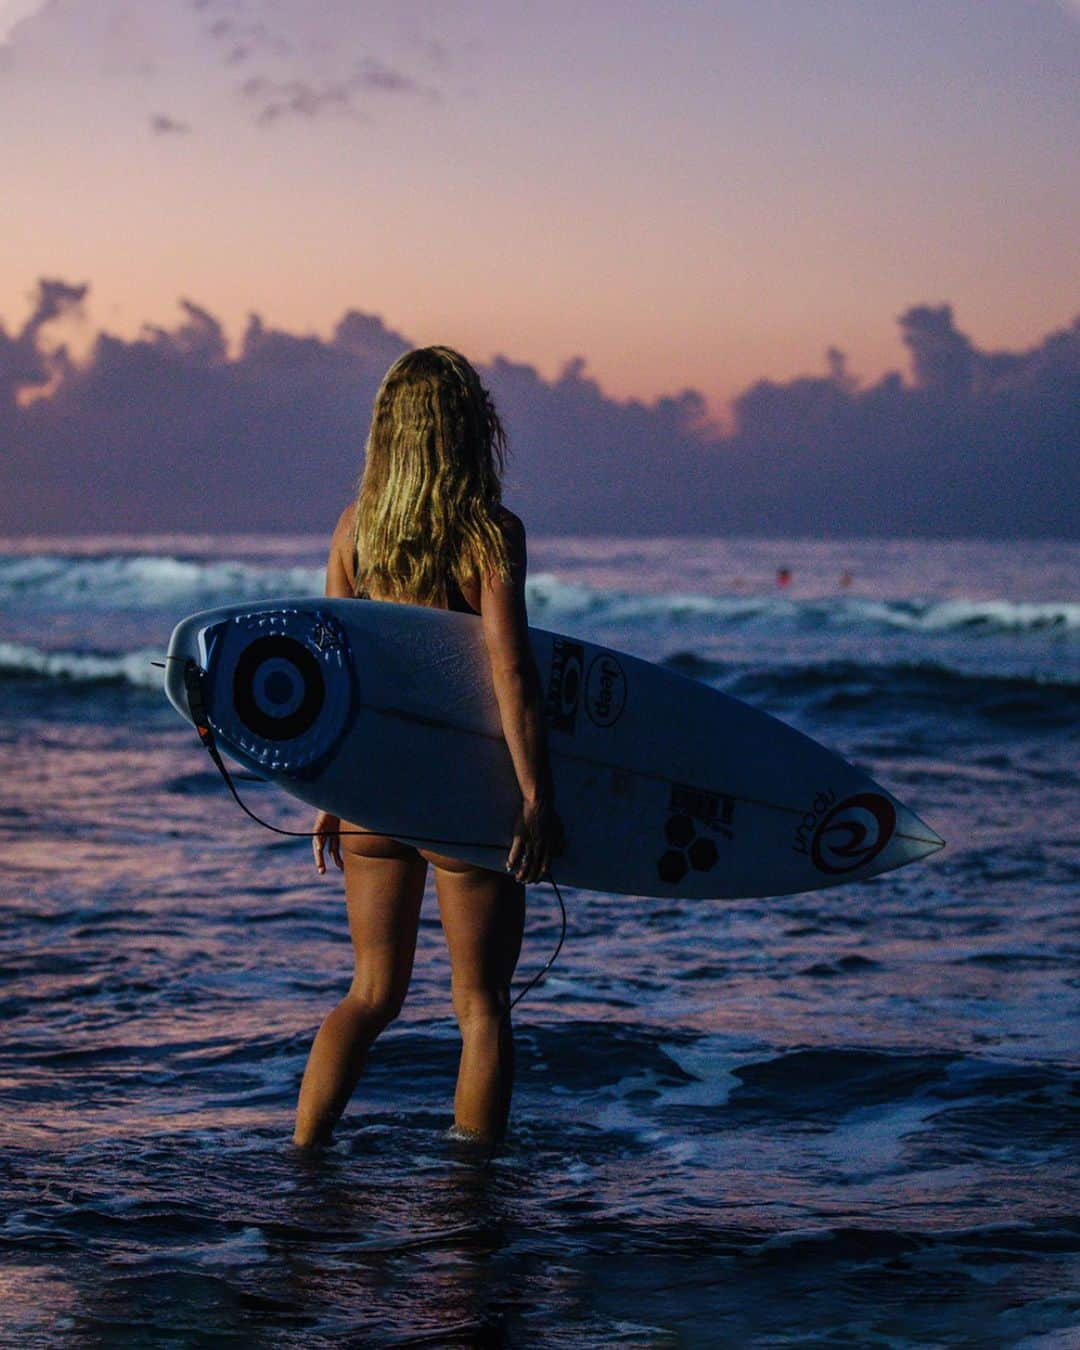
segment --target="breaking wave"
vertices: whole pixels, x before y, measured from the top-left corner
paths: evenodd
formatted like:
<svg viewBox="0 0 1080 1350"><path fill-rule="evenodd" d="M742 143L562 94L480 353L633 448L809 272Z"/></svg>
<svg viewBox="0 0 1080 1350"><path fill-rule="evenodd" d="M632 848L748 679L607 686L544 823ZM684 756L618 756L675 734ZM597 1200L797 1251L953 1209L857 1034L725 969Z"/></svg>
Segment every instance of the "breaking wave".
<svg viewBox="0 0 1080 1350"><path fill-rule="evenodd" d="M47 651L25 644L0 641L0 678L14 678L35 679L60 685L96 685L119 684L160 691L163 686L162 672L151 663L162 659L162 653L154 649L144 649L118 654L66 651Z"/></svg>
<svg viewBox="0 0 1080 1350"><path fill-rule="evenodd" d="M1080 719L1080 681L1043 674L1026 676L960 670L932 661L891 662L876 665L852 661L835 661L812 664L785 665L742 672L723 681L725 690L751 704L813 706L834 716L877 719L881 712L917 711L921 718L942 714L954 721L972 714L1002 723L1072 730ZM676 668L686 668L679 657L666 663ZM700 667L696 678L709 678Z"/></svg>
<svg viewBox="0 0 1080 1350"><path fill-rule="evenodd" d="M149 609L176 606L183 609L216 607L223 604L286 595L318 595L324 592L324 570L320 567L261 565L236 561L196 561L173 556L131 555L79 558L56 555L0 558L0 602L47 607L85 606L100 609Z"/></svg>
<svg viewBox="0 0 1080 1350"><path fill-rule="evenodd" d="M854 596L807 598L772 595L637 594L599 591L564 583L546 573L529 580L530 614L542 623L546 616L577 617L627 624L662 620L674 624L706 621L717 627L750 626L789 631L834 629L913 632L922 634L1058 632L1080 633L1080 602L1016 602L1003 599L875 600Z"/></svg>

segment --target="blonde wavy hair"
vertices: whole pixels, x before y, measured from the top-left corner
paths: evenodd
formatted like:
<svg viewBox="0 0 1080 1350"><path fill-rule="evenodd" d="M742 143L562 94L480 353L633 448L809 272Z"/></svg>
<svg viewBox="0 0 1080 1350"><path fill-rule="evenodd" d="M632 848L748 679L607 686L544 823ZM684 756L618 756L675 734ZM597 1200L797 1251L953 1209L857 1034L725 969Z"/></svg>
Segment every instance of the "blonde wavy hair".
<svg viewBox="0 0 1080 1350"><path fill-rule="evenodd" d="M357 594L424 604L446 604L449 579L461 584L491 576L509 577L509 559L500 520L501 475L505 459L505 435L490 397L468 360L449 347L435 346L409 351L390 367L376 395L356 505L355 532Z"/></svg>

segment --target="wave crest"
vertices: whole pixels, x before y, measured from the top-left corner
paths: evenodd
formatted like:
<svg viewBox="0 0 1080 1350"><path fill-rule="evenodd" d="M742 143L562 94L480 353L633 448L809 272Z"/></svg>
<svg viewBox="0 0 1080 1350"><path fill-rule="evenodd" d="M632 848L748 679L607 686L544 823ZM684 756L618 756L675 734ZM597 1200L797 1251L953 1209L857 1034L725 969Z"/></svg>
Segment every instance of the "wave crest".
<svg viewBox="0 0 1080 1350"><path fill-rule="evenodd" d="M718 628L744 626L781 631L859 630L902 631L921 634L1057 632L1080 633L1080 602L1019 602L1002 599L876 600L854 596L799 598L776 595L635 594L627 592L600 591L562 582L552 574L540 574L529 579L529 610L542 624L550 617L568 618L577 617L631 624L661 620L676 624L703 619Z"/></svg>
<svg viewBox="0 0 1080 1350"><path fill-rule="evenodd" d="M154 649L143 649L115 655L64 651L45 651L22 643L0 642L0 677L31 679L35 678L60 684L88 685L121 684L160 691L163 687L163 674L152 662L161 659L161 653Z"/></svg>
<svg viewBox="0 0 1080 1350"><path fill-rule="evenodd" d="M1080 631L1080 604L1066 601L1033 602L998 599L909 599L877 600L853 595L806 597L764 593L748 594L645 593L593 588L539 572L528 579L528 600L534 620L542 626L557 626L582 619L643 629L708 624L713 631L744 627L764 632L872 631L923 634L1072 634ZM81 557L50 554L0 557L0 601L46 609L72 607L106 610L172 609L179 613L249 600L324 594L324 571L322 567L233 560L195 560L173 555L136 554Z"/></svg>
<svg viewBox="0 0 1080 1350"><path fill-rule="evenodd" d="M55 555L0 558L0 601L21 602L45 607L82 606L104 609L149 609L167 607L209 608L232 602L270 598L277 595L323 595L325 572L321 567L262 565L236 561L200 561L160 555L123 555L77 558Z"/></svg>

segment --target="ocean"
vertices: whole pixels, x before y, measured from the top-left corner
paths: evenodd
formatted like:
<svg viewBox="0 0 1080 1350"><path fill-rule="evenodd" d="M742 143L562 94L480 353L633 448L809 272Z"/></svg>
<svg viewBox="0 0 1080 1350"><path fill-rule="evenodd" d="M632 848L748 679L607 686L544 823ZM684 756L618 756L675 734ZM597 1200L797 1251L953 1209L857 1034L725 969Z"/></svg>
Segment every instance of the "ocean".
<svg viewBox="0 0 1080 1350"><path fill-rule="evenodd" d="M518 1079L506 1152L485 1169L457 1156L447 1138L458 1043L434 896L426 898L413 986L402 1017L384 1035L330 1149L307 1157L289 1143L298 1082L315 1027L349 984L351 953L338 879L315 876L308 844L263 832L233 805L191 730L164 701L158 669L173 623L195 610L241 600L321 593L324 539L178 537L0 540L0 1013L0 1343L23 1346L1073 1346L1080 1344L1079 907L1080 544L985 541L539 538L530 544L531 621L667 664L782 718L866 768L949 842L934 858L861 884L783 898L717 902L650 900L564 889L569 931L557 965L517 1008ZM544 885L531 889L521 983L546 961L559 935L559 908ZM310 813L265 784L243 783L250 805L275 823L306 830Z"/></svg>

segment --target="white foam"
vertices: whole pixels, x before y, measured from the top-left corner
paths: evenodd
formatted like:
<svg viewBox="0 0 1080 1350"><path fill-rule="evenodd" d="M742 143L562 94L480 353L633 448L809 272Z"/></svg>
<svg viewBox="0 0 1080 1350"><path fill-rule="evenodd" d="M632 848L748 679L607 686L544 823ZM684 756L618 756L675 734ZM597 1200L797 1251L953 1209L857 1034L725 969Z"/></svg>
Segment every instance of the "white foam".
<svg viewBox="0 0 1080 1350"><path fill-rule="evenodd" d="M63 682L94 684L99 683L126 683L139 688L162 689L164 672L152 665L152 661L161 659L161 653L153 649L144 649L117 655L55 651L44 651L28 645L10 642L0 642L0 674L44 677Z"/></svg>

